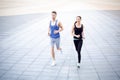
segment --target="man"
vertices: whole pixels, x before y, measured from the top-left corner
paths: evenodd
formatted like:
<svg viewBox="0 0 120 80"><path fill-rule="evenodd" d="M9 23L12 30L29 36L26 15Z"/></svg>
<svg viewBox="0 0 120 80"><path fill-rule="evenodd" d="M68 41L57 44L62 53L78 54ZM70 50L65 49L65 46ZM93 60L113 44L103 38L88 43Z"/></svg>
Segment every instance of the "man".
<svg viewBox="0 0 120 80"><path fill-rule="evenodd" d="M55 54L54 49L54 45L56 45L57 49L58 50L62 51L62 49L60 47L60 32L63 31L63 27L61 22L60 22L56 19L57 15L57 12L56 11L52 11L51 16L52 14L52 20L50 22L48 30L48 35L50 36L51 42L51 54L53 62L52 60L52 66L55 66L56 65L55 60Z"/></svg>

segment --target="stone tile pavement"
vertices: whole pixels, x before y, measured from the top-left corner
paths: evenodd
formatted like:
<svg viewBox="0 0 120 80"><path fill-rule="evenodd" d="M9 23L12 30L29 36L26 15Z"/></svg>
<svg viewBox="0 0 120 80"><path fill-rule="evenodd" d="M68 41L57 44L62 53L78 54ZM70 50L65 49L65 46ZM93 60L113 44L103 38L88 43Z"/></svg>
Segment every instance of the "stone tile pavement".
<svg viewBox="0 0 120 80"><path fill-rule="evenodd" d="M0 80L120 80L120 27L120 15L120 11L114 11L116 10L110 11L104 11L100 10L102 11L82 11L70 12L66 13L62 12L58 14L58 18L60 19L64 26L64 30L61 34L61 45L63 49L63 54L60 54L56 49L55 51L56 55L56 59L57 65L53 67L50 66L51 62L50 51L49 38L47 35L47 29L50 16L48 13L44 14L31 14L27 15L11 16L6 16L0 17ZM82 60L81 67L79 70L76 66L77 59L77 55L74 48L71 33L70 35L71 28L77 15L81 15L82 17L82 23L84 24L85 28L85 32L86 38L83 45L82 52Z"/></svg>

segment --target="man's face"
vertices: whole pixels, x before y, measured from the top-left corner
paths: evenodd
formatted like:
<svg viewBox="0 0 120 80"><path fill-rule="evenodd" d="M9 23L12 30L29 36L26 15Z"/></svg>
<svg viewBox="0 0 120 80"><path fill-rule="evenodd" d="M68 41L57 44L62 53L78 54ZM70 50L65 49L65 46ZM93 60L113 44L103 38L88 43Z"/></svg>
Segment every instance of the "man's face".
<svg viewBox="0 0 120 80"><path fill-rule="evenodd" d="M54 13L52 13L52 19L56 19L56 14Z"/></svg>

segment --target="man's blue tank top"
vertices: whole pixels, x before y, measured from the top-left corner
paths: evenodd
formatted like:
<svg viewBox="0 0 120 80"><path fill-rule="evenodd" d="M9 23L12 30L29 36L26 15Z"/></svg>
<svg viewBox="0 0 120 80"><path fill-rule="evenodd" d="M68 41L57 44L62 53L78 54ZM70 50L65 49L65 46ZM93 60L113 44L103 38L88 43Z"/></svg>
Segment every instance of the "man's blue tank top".
<svg viewBox="0 0 120 80"><path fill-rule="evenodd" d="M52 22L51 20L50 22L50 37L53 38L59 38L60 36L60 34L59 33L55 34L54 33L55 30L59 30L59 26L57 24L58 21L56 20L54 25L51 24Z"/></svg>

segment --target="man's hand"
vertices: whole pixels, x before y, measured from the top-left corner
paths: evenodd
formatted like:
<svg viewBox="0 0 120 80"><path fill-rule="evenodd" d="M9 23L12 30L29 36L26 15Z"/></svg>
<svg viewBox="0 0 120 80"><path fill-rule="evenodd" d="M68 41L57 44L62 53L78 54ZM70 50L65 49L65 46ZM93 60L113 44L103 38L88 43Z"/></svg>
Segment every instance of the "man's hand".
<svg viewBox="0 0 120 80"><path fill-rule="evenodd" d="M50 36L50 33L48 31L48 36Z"/></svg>
<svg viewBox="0 0 120 80"><path fill-rule="evenodd" d="M59 30L55 30L54 33L55 34L59 33Z"/></svg>
<svg viewBox="0 0 120 80"><path fill-rule="evenodd" d="M50 27L48 27L48 36L50 36Z"/></svg>

